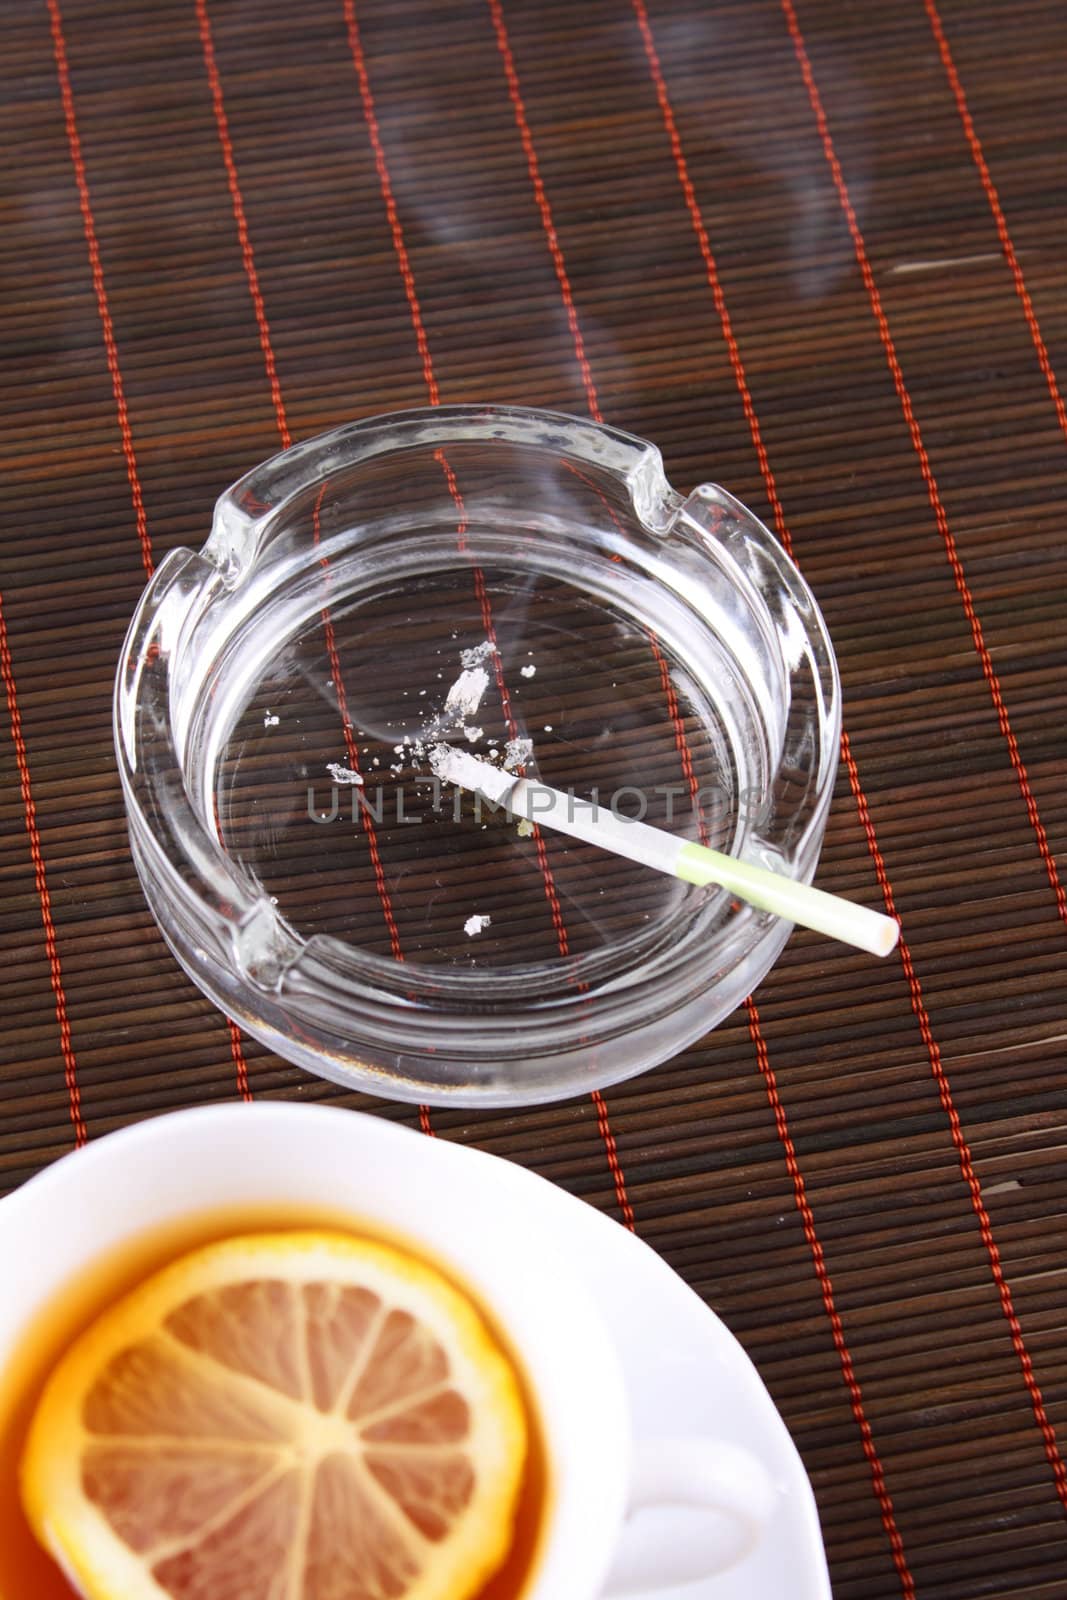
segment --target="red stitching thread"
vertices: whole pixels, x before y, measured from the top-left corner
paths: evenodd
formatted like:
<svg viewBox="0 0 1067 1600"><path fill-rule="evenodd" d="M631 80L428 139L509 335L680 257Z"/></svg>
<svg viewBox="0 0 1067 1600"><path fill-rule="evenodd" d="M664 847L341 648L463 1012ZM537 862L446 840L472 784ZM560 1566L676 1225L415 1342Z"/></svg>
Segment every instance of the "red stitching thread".
<svg viewBox="0 0 1067 1600"><path fill-rule="evenodd" d="M250 1103L253 1098L250 1086L247 1064L243 1051L240 1030L232 1020L227 1017L231 1057L234 1064L238 1092L241 1099Z"/></svg>
<svg viewBox="0 0 1067 1600"><path fill-rule="evenodd" d="M365 120L396 255L408 303L430 405L440 405L440 396L414 277L395 200L353 0L344 0L344 11L351 54L358 80ZM597 1115L597 1122L624 1222L633 1231L635 1223L604 1098L596 1091L592 1096ZM533 836L550 915L562 959L569 958L569 940L542 830L535 827ZM466 517L462 498L454 473L443 452L437 454L458 513L457 541L461 550L466 550ZM495 645L498 640L482 568L474 564L473 579L487 638ZM493 654L495 677L510 738L517 735L499 649Z"/></svg>
<svg viewBox="0 0 1067 1600"><path fill-rule="evenodd" d="M535 197L557 278L591 416L598 423L603 421L562 250L543 183L502 11L500 0L488 0L499 52L502 58L511 102Z"/></svg>
<svg viewBox="0 0 1067 1600"><path fill-rule="evenodd" d="M495 678L509 739L518 738L519 730L512 712L510 694L504 674L491 605L482 569L476 562L471 569L483 627L494 648L492 658ZM561 957L566 960L570 954L568 935L543 833L536 824L532 833L550 915ZM458 515L457 544L461 551L467 551L466 533L468 526L464 502L453 470L443 450L438 450L435 455L442 468ZM416 292L413 278L410 292ZM609 1148L608 1155L610 1167L611 1153Z"/></svg>
<svg viewBox="0 0 1067 1600"><path fill-rule="evenodd" d="M505 677L490 600L482 567L475 562L472 567L474 585L484 631L494 647L492 658L495 679L509 738L516 739L520 731L512 713L510 694ZM533 838L549 912L561 957L569 958L569 940L542 830L535 824ZM435 455L442 469L457 512L457 546L466 553L468 523L463 498L454 472L443 450L438 450ZM605 1139L609 1168L614 1175L615 1169L612 1165L614 1141ZM421 312L415 298L412 317L418 316L421 328ZM413 275L410 279L410 295L416 294ZM428 344L423 340L426 360L430 360ZM623 1207L624 1218L629 1207L628 1199ZM615 1185L618 1195L619 1183L616 1178Z"/></svg>
<svg viewBox="0 0 1067 1600"><path fill-rule="evenodd" d="M217 131L225 168L242 257L253 305L259 337L278 428L284 448L288 449L292 442L287 421L264 301L259 282L236 165L217 63L206 0L196 0L196 12L205 67L212 99Z"/></svg>
<svg viewBox="0 0 1067 1600"><path fill-rule="evenodd" d="M862 1391L855 1372L816 1225L765 1040L756 1004L751 995L745 1002L748 1029L782 1146L805 1236L811 1253L855 1421L860 1431L862 1447L871 1472L872 1483L905 1595L913 1598L915 1591L883 1469L863 1404ZM698 787L674 686L670 678L668 663L656 639L650 641L659 667L693 808L697 817L701 843L710 843L706 820L698 798Z"/></svg>
<svg viewBox="0 0 1067 1600"><path fill-rule="evenodd" d="M636 1233L636 1219L628 1194L625 1178L614 1135L612 1131L606 1102L600 1090L593 1090L591 1096L597 1115L598 1130L605 1147L609 1170L612 1176L617 1200L625 1226L632 1232Z"/></svg>
<svg viewBox="0 0 1067 1600"><path fill-rule="evenodd" d="M862 1447L869 1466L873 1488L880 1507L883 1525L890 1543L893 1559L906 1600L914 1600L916 1589L907 1561L882 1465L864 1407L861 1387L856 1375L840 1315L837 1309L830 1276L816 1229L814 1217L768 1054L755 1001L750 997L745 1002L749 1031L783 1148L805 1237L811 1253L854 1418L860 1433Z"/></svg>
<svg viewBox="0 0 1067 1600"><path fill-rule="evenodd" d="M328 606L323 606L321 614L331 675L337 697L349 767L351 771L361 775L358 748L349 711L332 617ZM369 810L363 809L360 822L368 842L368 849L378 896L389 936L393 958L400 963L405 959L379 848L375 823ZM313 543L317 548L320 543L320 525L321 505L326 487L325 482L320 489L313 506ZM328 575L330 571L329 559L322 557L319 563Z"/></svg>
<svg viewBox="0 0 1067 1600"><path fill-rule="evenodd" d="M405 960L379 847L376 826L369 810L363 810L361 824L366 835L375 884L390 940L391 953L397 962ZM349 766L352 771L361 773L358 749L348 708L332 617L328 607L323 607L321 614L331 674L337 696ZM313 511L314 544L319 545L321 504L326 488L324 483L316 498ZM428 1136L435 1137L428 1106L420 1103L418 1110L421 1131ZM328 558L323 557L320 563L326 572L330 571Z"/></svg>
<svg viewBox="0 0 1067 1600"><path fill-rule="evenodd" d="M146 514L133 443L132 432L118 356L116 339L107 296L86 171L77 124L59 0L48 0L55 61L70 155L73 165L98 312L102 326L106 356L121 435L123 452L144 568L150 579L154 568Z"/></svg>
<svg viewBox="0 0 1067 1600"><path fill-rule="evenodd" d="M803 1227L851 1405L871 1473L872 1486L905 1600L914 1600L916 1592L877 1447L865 1411L862 1394L835 1301L833 1287L773 1071L755 1002L750 997L746 1002L749 1030L785 1157ZM753 442L778 535L792 555L792 543L715 262L680 139L644 0L632 0L670 147L724 337L732 372ZM842 747L851 777L855 769L847 742L843 738ZM695 803L694 782L686 774ZM665 661L660 670L669 683ZM701 816L702 839L706 826Z"/></svg>
<svg viewBox="0 0 1067 1600"><path fill-rule="evenodd" d="M1062 432L1067 438L1067 411L1007 224L1000 200L971 117L964 92L934 0L923 1L960 116L966 138L994 219L999 240L1017 292L1041 369L1046 381Z"/></svg>
<svg viewBox="0 0 1067 1600"><path fill-rule="evenodd" d="M973 643L990 692L1000 731L1008 747L1009 755L1061 919L1067 924L1067 895L1062 884L1002 694L1000 682L984 638L984 634L907 387L865 245L834 145L792 1L781 2L837 194L853 241L855 253L888 364L938 528L971 631Z"/></svg>
<svg viewBox="0 0 1067 1600"><path fill-rule="evenodd" d="M154 571L154 560L113 324L107 295L86 170L78 129L60 8L57 0L48 0L55 60L69 150L75 174L92 278L122 441L123 452L143 564L147 576L151 578ZM227 1018L231 1054L236 1068L238 1089L243 1098L249 1098L247 1065L236 1026Z"/></svg>
<svg viewBox="0 0 1067 1600"><path fill-rule="evenodd" d="M232 144L206 0L197 0L196 7L202 50L212 98L216 127L224 162L245 273L254 310L261 349L282 447L290 448L291 439L265 305L260 283ZM347 702L335 632L329 607L322 607L322 617L327 654L338 703L349 768L360 773L359 755ZM368 852L394 959L401 962L404 958L373 819L365 810L360 818L368 843ZM325 484L317 496L313 510L313 543L319 545L321 506ZM418 1107L422 1131L432 1134L427 1107ZM322 558L320 565L329 573L329 559Z"/></svg>
<svg viewBox="0 0 1067 1600"><path fill-rule="evenodd" d="M707 280L722 329L731 366L762 474L777 529L785 528L785 519L741 360L740 353L705 226L688 169L652 32L644 0L632 0L664 124L691 222L705 267ZM780 535L784 543L788 535Z"/></svg>
<svg viewBox="0 0 1067 1600"><path fill-rule="evenodd" d="M22 731L21 717L2 601L0 595L0 673L3 679L19 778L24 817L39 902L64 1067L70 1117L78 1147L86 1143L87 1132L82 1113L75 1052L73 1047L64 986L41 842L32 790L28 756Z"/></svg>
<svg viewBox="0 0 1067 1600"><path fill-rule="evenodd" d="M430 404L436 407L441 401L415 283L383 146L353 0L344 0L344 11L351 54L358 80L367 128L382 196L386 209L392 240L408 303Z"/></svg>
<svg viewBox="0 0 1067 1600"><path fill-rule="evenodd" d="M234 1064L238 1094L243 1101L251 1102L253 1098L249 1083L247 1065L243 1052L240 1032L237 1026L231 1018L226 1017L231 1057ZM217 796L212 795L212 806L215 829L221 843L222 833ZM147 653L150 659L155 658L159 652L158 644L154 642L149 645Z"/></svg>
<svg viewBox="0 0 1067 1600"><path fill-rule="evenodd" d="M915 1593L884 1472L864 1409L862 1391L854 1369L814 1217L770 1059L756 1004L751 995L745 1002L748 1029L784 1153L806 1241L809 1246L855 1420L860 1431L862 1447L871 1472L872 1483L905 1595L912 1597ZM710 843L706 820L699 802L699 792L688 743L668 665L657 640L650 640L659 667L693 808L697 817L701 843ZM868 837L873 841L873 827Z"/></svg>
<svg viewBox="0 0 1067 1600"><path fill-rule="evenodd" d="M710 843L710 837L703 812L698 802L699 788L692 762L691 752L675 688L670 676L669 665L656 637L650 632L649 638L650 647L658 668L684 776L689 790L691 801L698 823L700 840L706 846Z"/></svg>
<svg viewBox="0 0 1067 1600"><path fill-rule="evenodd" d="M393 958L401 963L405 959L378 844L376 827L368 811L363 811L361 821L367 840L373 875L389 937ZM324 608L322 614L327 652L338 701L349 766L352 771L360 773L357 747L347 703L333 624L328 609Z"/></svg>

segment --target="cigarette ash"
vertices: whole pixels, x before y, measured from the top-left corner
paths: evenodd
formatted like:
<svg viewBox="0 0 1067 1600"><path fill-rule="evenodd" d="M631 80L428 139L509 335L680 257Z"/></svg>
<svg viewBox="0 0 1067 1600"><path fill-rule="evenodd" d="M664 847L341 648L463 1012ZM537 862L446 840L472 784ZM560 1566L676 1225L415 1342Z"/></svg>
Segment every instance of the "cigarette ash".
<svg viewBox="0 0 1067 1600"><path fill-rule="evenodd" d="M364 782L363 778L358 772L339 763L333 762L327 764L326 769L336 782L362 786Z"/></svg>

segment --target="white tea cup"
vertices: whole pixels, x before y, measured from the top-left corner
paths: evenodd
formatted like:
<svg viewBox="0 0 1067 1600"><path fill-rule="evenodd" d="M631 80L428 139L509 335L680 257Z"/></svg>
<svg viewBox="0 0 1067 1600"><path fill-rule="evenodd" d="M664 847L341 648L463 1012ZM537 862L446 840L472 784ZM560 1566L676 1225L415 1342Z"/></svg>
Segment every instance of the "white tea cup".
<svg viewBox="0 0 1067 1600"><path fill-rule="evenodd" d="M102 1138L64 1158L0 1203L0 1370L7 1369L44 1309L95 1262L145 1233L214 1212L255 1210L265 1217L323 1210L403 1240L468 1286L506 1336L524 1372L543 1433L548 1477L539 1550L521 1593L521 1600L588 1600L674 1585L724 1570L745 1556L762 1534L774 1510L775 1488L757 1459L741 1448L712 1438L635 1442L620 1361L609 1327L538 1221L529 1174L487 1154L412 1132L383 1119L321 1106L258 1103L224 1105L165 1115ZM642 1507L690 1507L669 1547L650 1551L632 1523Z"/></svg>

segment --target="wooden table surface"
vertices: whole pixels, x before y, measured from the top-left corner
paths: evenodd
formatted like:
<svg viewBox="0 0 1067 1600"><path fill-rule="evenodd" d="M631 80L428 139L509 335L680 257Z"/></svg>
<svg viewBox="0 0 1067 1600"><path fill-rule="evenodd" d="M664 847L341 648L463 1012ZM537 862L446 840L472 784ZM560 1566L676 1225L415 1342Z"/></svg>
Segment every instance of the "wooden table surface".
<svg viewBox="0 0 1067 1600"><path fill-rule="evenodd" d="M12 1188L83 1139L168 1109L237 1096L349 1102L415 1124L415 1110L342 1095L235 1034L178 970L149 919L128 854L109 726L112 667L145 575L171 547L203 543L215 495L278 445L387 408L489 398L594 414L659 443L676 487L716 479L755 509L791 548L823 606L842 665L847 737L819 882L901 915L900 955L881 964L798 933L752 1002L678 1059L605 1095L523 1113L434 1113L436 1133L517 1159L637 1228L718 1311L751 1353L795 1436L816 1486L838 1600L1062 1600L1067 1593L1067 1086L1064 712L1067 470L1067 11L1059 0L582 0L10 0L0 55L4 225L0 241L4 518L0 544L0 860L4 1027L0 1052L0 1188Z"/></svg>

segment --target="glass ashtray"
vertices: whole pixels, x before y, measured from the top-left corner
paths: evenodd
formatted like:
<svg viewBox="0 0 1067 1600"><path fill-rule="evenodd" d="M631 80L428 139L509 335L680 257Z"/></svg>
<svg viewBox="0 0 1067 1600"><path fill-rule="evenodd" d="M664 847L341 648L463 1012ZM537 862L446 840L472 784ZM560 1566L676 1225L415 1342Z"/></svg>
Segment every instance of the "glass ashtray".
<svg viewBox="0 0 1067 1600"><path fill-rule="evenodd" d="M761 981L781 950L791 926L713 889L699 889L492 808L434 780L426 753L436 739L807 882L814 873L833 787L840 729L839 683L830 642L812 594L773 536L736 499L710 483L684 498L670 487L653 444L567 415L508 407L442 407L371 418L293 447L249 473L220 498L203 551L173 550L145 590L125 643L116 685L115 731L134 859L148 902L173 952L197 985L248 1033L312 1072L373 1094L428 1104L487 1105L544 1101L608 1085L661 1062L717 1024Z"/></svg>

